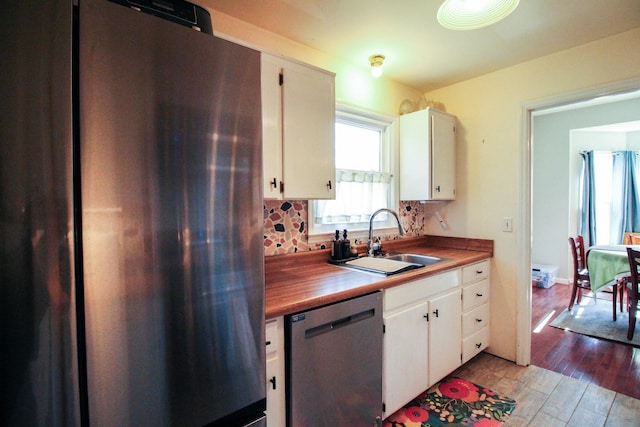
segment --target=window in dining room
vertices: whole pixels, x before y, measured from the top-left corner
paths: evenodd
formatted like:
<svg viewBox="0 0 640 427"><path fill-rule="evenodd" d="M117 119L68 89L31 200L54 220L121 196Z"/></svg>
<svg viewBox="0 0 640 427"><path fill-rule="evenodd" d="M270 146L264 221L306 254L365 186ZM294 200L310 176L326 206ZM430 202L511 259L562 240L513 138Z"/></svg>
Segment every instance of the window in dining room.
<svg viewBox="0 0 640 427"><path fill-rule="evenodd" d="M582 153L583 164L580 194L580 207L579 230L589 245L622 244L625 232L631 232L640 231L640 151L588 151Z"/></svg>

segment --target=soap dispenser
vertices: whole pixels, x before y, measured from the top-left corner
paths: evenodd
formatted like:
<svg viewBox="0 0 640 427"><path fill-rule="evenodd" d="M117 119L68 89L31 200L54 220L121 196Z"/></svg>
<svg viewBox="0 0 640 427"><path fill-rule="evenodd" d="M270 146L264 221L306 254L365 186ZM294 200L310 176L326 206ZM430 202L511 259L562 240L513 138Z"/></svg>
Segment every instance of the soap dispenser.
<svg viewBox="0 0 640 427"><path fill-rule="evenodd" d="M331 255L332 259L337 260L339 260L343 258L342 251L342 242L340 238L340 232L341 231L337 230L335 232L335 236L332 243L332 248Z"/></svg>
<svg viewBox="0 0 640 427"><path fill-rule="evenodd" d="M345 228L343 231L343 238L341 247L342 249L342 254L343 258L349 258L351 255L351 250L350 241L347 236L347 231Z"/></svg>

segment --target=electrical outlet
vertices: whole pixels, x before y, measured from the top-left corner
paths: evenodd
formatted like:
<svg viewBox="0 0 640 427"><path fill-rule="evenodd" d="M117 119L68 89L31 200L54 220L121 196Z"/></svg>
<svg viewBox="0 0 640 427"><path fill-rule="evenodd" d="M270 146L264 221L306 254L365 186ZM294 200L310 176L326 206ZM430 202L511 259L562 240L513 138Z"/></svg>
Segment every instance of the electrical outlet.
<svg viewBox="0 0 640 427"><path fill-rule="evenodd" d="M502 231L505 232L512 232L513 230L513 222L512 217L504 217L502 223Z"/></svg>

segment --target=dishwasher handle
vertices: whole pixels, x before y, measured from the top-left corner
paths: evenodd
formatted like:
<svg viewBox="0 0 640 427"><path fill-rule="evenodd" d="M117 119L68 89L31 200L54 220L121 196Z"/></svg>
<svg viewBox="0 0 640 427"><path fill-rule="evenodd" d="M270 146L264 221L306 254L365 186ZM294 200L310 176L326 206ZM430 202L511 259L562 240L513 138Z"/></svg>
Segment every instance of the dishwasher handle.
<svg viewBox="0 0 640 427"><path fill-rule="evenodd" d="M316 336L336 330L356 323L373 317L375 316L375 309L373 308L367 310L322 324L318 326L305 330L305 339L310 339Z"/></svg>

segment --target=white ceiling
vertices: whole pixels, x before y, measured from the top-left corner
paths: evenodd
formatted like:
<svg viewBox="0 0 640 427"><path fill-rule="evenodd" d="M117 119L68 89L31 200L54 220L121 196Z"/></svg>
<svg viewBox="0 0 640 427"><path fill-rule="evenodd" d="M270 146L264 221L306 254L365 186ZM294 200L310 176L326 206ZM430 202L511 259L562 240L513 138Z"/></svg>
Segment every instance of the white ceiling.
<svg viewBox="0 0 640 427"><path fill-rule="evenodd" d="M386 55L384 74L388 77L422 91L427 91L612 35L640 27L640 0L521 0L517 9L503 21L482 29L459 32L445 29L437 23L436 13L443 0L194 0L199 4L247 22L350 62L368 67L368 57L376 52Z"/></svg>

